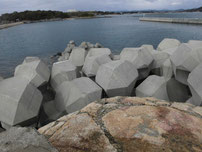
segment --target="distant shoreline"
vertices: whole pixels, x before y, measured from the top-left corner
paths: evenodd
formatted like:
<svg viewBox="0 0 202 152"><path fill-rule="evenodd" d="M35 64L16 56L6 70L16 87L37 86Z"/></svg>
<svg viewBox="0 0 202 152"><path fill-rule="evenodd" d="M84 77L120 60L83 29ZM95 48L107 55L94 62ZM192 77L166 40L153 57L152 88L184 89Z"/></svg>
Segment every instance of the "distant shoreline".
<svg viewBox="0 0 202 152"><path fill-rule="evenodd" d="M68 18L60 19L62 18L48 19L43 20L29 21L24 21L11 23L5 24L1 24L0 26L0 30L3 29L8 28L19 25L24 24L29 24L33 23L46 22L61 21L69 20L80 19L87 19L102 18L112 18L109 16L96 16L92 17L80 17Z"/></svg>

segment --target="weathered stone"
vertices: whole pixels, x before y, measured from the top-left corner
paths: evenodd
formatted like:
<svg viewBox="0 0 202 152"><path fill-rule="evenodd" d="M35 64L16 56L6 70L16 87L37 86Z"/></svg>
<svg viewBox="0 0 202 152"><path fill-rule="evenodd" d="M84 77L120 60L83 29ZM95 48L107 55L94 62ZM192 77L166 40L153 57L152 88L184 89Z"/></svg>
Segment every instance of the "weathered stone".
<svg viewBox="0 0 202 152"><path fill-rule="evenodd" d="M162 65L160 69L160 75L162 76L167 80L171 79L173 77L174 73L173 74L173 69L170 59L167 59Z"/></svg>
<svg viewBox="0 0 202 152"><path fill-rule="evenodd" d="M52 145L56 147L60 152L65 152L69 151L74 152L88 151L97 152L116 152L116 149L110 144L109 140L105 135L104 133L91 117L84 113L78 115L74 114L69 117L66 118L64 125L61 126L52 131L54 133L50 136L47 136ZM52 127L51 128L46 130L43 134L46 136L48 132ZM42 128L38 130L40 131L39 132L44 129Z"/></svg>
<svg viewBox="0 0 202 152"><path fill-rule="evenodd" d="M75 79L70 82L66 81L61 84L56 90L56 108L60 111L64 111L65 109L67 113L70 113L79 110L87 105L92 102L96 100L101 99L102 91L102 89L95 83L90 79L88 78L83 77L81 78Z"/></svg>
<svg viewBox="0 0 202 152"><path fill-rule="evenodd" d="M169 54L162 51L153 51L151 52L154 60L151 68L152 70L152 74L153 72L156 76L157 75L161 76L161 68L166 60L169 58Z"/></svg>
<svg viewBox="0 0 202 152"><path fill-rule="evenodd" d="M19 77L14 77L0 81L0 121L12 126L19 124L21 124L37 116L41 105L42 99L43 98L39 90L34 86L26 79Z"/></svg>
<svg viewBox="0 0 202 152"><path fill-rule="evenodd" d="M0 134L0 148L1 152L58 152L57 150L50 145L46 138L38 133L35 129L27 128L21 128L13 127L7 131Z"/></svg>
<svg viewBox="0 0 202 152"><path fill-rule="evenodd" d="M65 52L64 53L63 51L62 56L61 55L58 59L58 61L64 61L69 59L70 54Z"/></svg>
<svg viewBox="0 0 202 152"><path fill-rule="evenodd" d="M157 49L158 51L162 51L167 49L174 48L180 45L181 44L180 41L179 41L175 39L170 39L166 38L162 41L161 42L158 46Z"/></svg>
<svg viewBox="0 0 202 152"><path fill-rule="evenodd" d="M84 65L82 69L82 70L85 74L86 76L91 77L95 76L96 75L98 70L100 66L104 64L112 61L108 55L102 55L98 56L87 56L85 60Z"/></svg>
<svg viewBox="0 0 202 152"><path fill-rule="evenodd" d="M52 68L51 79L51 84L54 89L56 89L62 82L66 81L70 81L76 78L77 78L78 74L78 70L77 70L76 66L73 65L71 61L67 60L66 61L58 62L53 64Z"/></svg>
<svg viewBox="0 0 202 152"><path fill-rule="evenodd" d="M195 107L193 105L188 103L183 103L175 102L170 106L173 108L175 108L183 111L192 112L192 109Z"/></svg>
<svg viewBox="0 0 202 152"><path fill-rule="evenodd" d="M194 112L202 116L202 107L196 107L192 109Z"/></svg>
<svg viewBox="0 0 202 152"><path fill-rule="evenodd" d="M196 66L202 62L202 54L201 52L202 48L194 49L193 49L187 44L181 44L178 49L174 53L171 57L171 61L173 66L173 70L175 75L176 80L177 80L182 83L186 85L187 85L187 79L189 74Z"/></svg>
<svg viewBox="0 0 202 152"><path fill-rule="evenodd" d="M81 48L74 48L72 51L70 56L69 59L76 67L81 68L83 66L87 53L87 51L85 49Z"/></svg>
<svg viewBox="0 0 202 152"><path fill-rule="evenodd" d="M103 48L103 47L100 43L96 43L95 46L95 48Z"/></svg>
<svg viewBox="0 0 202 152"><path fill-rule="evenodd" d="M173 78L167 81L167 88L166 86L168 95L170 101L183 102L185 102L190 98L189 89L187 86L179 82Z"/></svg>
<svg viewBox="0 0 202 152"><path fill-rule="evenodd" d="M202 79L201 74L202 76L202 63L198 65L191 73L188 78L188 84L192 94L192 104L199 106L202 105Z"/></svg>
<svg viewBox="0 0 202 152"><path fill-rule="evenodd" d="M105 90L106 94L110 97L119 96L117 95L126 96L130 96L135 85L136 81L138 77L138 72L133 64L125 60L119 60L117 61L113 61L102 65L99 69L96 76L96 82Z"/></svg>
<svg viewBox="0 0 202 152"><path fill-rule="evenodd" d="M148 76L151 69L152 61L153 63L153 58L150 52L150 51L145 48L124 48L121 53L120 55L121 59L120 57L121 60L126 60L132 62L136 67L139 73L139 79L143 79L147 77Z"/></svg>
<svg viewBox="0 0 202 152"><path fill-rule="evenodd" d="M39 129L39 132L47 137L52 144L61 152L71 151L75 152L88 151L114 152L115 151L133 152L135 151L139 152L146 151L150 152L163 151L201 151L202 147L202 118L191 110L192 106L187 104L181 108L179 103L170 104L160 100L152 98L148 98L114 97L116 98L103 99L94 103L92 103L80 111L63 117L52 123Z"/></svg>
<svg viewBox="0 0 202 152"><path fill-rule="evenodd" d="M166 100L168 101L169 99L167 93L166 86L167 82L164 77L160 77L155 75L151 75L153 76L150 76L139 85L136 89L136 95L139 97L154 97L159 99Z"/></svg>
<svg viewBox="0 0 202 152"><path fill-rule="evenodd" d="M30 59L27 59L27 57L23 63L23 64L17 66L15 70L15 76L19 76L27 79L37 87L39 87L43 85L49 81L50 75L50 71L47 65L42 61L34 58Z"/></svg>

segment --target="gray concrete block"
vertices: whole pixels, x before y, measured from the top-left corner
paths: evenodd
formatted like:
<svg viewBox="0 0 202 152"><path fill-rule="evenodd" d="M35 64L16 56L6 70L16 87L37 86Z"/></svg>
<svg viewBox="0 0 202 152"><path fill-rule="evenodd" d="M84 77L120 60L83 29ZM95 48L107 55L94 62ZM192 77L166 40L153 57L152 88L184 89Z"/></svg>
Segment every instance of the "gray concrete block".
<svg viewBox="0 0 202 152"><path fill-rule="evenodd" d="M18 65L15 69L14 77L15 76L17 76L22 77L27 79L37 87L41 86L48 82L50 77L50 71L48 67L43 61L36 59L24 59L26 60L22 63L24 64Z"/></svg>
<svg viewBox="0 0 202 152"><path fill-rule="evenodd" d="M192 99L191 103L197 106L198 106L202 105L202 63L198 65L190 74L188 78L188 84L192 94Z"/></svg>
<svg viewBox="0 0 202 152"><path fill-rule="evenodd" d="M158 51L162 51L168 49L177 47L181 44L179 40L175 39L172 39L166 38L165 39L161 41L157 48Z"/></svg>
<svg viewBox="0 0 202 152"><path fill-rule="evenodd" d="M145 48L124 48L121 53L120 56L121 56L120 60L125 60L129 61L134 64L134 67L135 65L139 73L139 78L137 79L143 79L147 77L149 75L151 68L153 60L152 53L151 55L150 51Z"/></svg>
<svg viewBox="0 0 202 152"><path fill-rule="evenodd" d="M96 82L104 89L106 93L109 97L120 96L130 96L135 85L136 81L138 77L138 71L137 71L135 66L130 62L125 60L119 60L117 61L113 61L102 65L99 69L96 76Z"/></svg>
<svg viewBox="0 0 202 152"><path fill-rule="evenodd" d="M71 53L69 59L76 67L81 68L83 65L84 64L87 53L87 51L85 49L81 48L74 48Z"/></svg>
<svg viewBox="0 0 202 152"><path fill-rule="evenodd" d="M179 82L173 78L169 80L168 79L167 86L167 90L168 96L170 101L181 102L186 102L190 97L189 92L189 88L185 85Z"/></svg>
<svg viewBox="0 0 202 152"><path fill-rule="evenodd" d="M53 64L52 68L51 77L51 85L55 90L62 82L66 81L70 81L76 78L77 78L78 75L78 71L75 65L74 66L70 60L66 60L66 61L57 62Z"/></svg>
<svg viewBox="0 0 202 152"><path fill-rule="evenodd" d="M87 56L88 57L95 56L106 55L111 56L111 54L112 54L110 49L106 48L91 48L88 53Z"/></svg>
<svg viewBox="0 0 202 152"><path fill-rule="evenodd" d="M177 80L182 83L186 85L187 85L187 79L189 74L196 66L202 62L202 48L196 49L191 48L189 45L184 43L180 45L175 53L170 57L172 65L173 65L173 69L176 80Z"/></svg>
<svg viewBox="0 0 202 152"><path fill-rule="evenodd" d="M76 79L75 79L69 82L70 81L66 81L64 82L57 88L56 93L56 97L55 102L56 100L56 106L57 110L62 111L66 110L67 113L71 113L81 109L90 103L99 99L101 99L102 93L102 89L94 82L91 79L84 77Z"/></svg>
<svg viewBox="0 0 202 152"><path fill-rule="evenodd" d="M59 152L54 148L53 148L45 137L37 132L37 130L30 128L26 128L14 127L6 131L1 133L0 136L0 148L1 152Z"/></svg>
<svg viewBox="0 0 202 152"><path fill-rule="evenodd" d="M21 77L14 77L0 81L0 121L12 126L22 123L37 116L42 102L42 98L43 98L39 90L26 79L25 79Z"/></svg>
<svg viewBox="0 0 202 152"><path fill-rule="evenodd" d="M88 56L86 57L82 71L84 72L86 76L91 77L95 76L96 75L98 70L100 66L104 64L112 61L110 57L106 54L98 56Z"/></svg>
<svg viewBox="0 0 202 152"><path fill-rule="evenodd" d="M141 97L155 97L155 98L168 101L169 100L166 87L167 81L163 78L165 77L160 77L155 75L151 75L153 76L150 76L144 81L136 88L136 96Z"/></svg>
<svg viewBox="0 0 202 152"><path fill-rule="evenodd" d="M151 45L145 44L140 47L145 48L150 51L153 51L154 49L153 45Z"/></svg>
<svg viewBox="0 0 202 152"><path fill-rule="evenodd" d="M170 59L167 59L162 65L160 69L160 76L162 76L167 80L171 79L174 75L173 70L173 69Z"/></svg>
<svg viewBox="0 0 202 152"><path fill-rule="evenodd" d="M151 52L154 60L151 67L151 70L153 74L161 76L161 68L166 60L169 59L169 54L162 51L153 51Z"/></svg>

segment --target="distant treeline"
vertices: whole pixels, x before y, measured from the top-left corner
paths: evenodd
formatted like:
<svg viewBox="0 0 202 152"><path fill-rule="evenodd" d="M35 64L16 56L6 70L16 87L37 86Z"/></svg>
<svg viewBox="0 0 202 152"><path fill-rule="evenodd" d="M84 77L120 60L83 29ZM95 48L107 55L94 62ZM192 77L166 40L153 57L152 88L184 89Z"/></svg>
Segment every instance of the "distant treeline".
<svg viewBox="0 0 202 152"><path fill-rule="evenodd" d="M186 10L186 12L202 12L202 7L200 7L198 8Z"/></svg>
<svg viewBox="0 0 202 152"><path fill-rule="evenodd" d="M8 21L12 22L21 21L27 21L25 20L32 21L48 19L59 18L64 19L62 18L79 17L93 17L95 15L94 12L75 12L67 13L69 12L52 11L43 11L37 10L39 11L31 11L17 12L2 14L0 17L0 21Z"/></svg>

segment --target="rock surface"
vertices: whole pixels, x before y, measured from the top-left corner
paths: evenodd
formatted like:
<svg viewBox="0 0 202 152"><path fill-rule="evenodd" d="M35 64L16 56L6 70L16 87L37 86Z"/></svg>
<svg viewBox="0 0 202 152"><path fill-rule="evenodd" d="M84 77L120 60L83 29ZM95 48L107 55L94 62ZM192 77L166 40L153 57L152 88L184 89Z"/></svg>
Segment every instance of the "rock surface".
<svg viewBox="0 0 202 152"><path fill-rule="evenodd" d="M172 39L166 38L162 41L161 42L158 46L157 50L160 51L166 50L167 49L174 48L180 45L181 44L179 40L175 39Z"/></svg>
<svg viewBox="0 0 202 152"><path fill-rule="evenodd" d="M37 130L29 128L21 128L13 127L7 131L0 134L0 151L3 152L59 152L53 147L52 147L45 137L41 135L37 132Z"/></svg>
<svg viewBox="0 0 202 152"><path fill-rule="evenodd" d="M180 103L170 103L152 98L142 98L120 97L116 97L114 98L104 99L92 103L78 112L65 116L39 129L39 132L47 137L51 144L61 152L65 152L69 151L74 152L82 152L86 151L95 152L141 152L174 151L178 152L185 151L202 151L202 115L196 112L199 110L194 105L187 104L182 109Z"/></svg>

